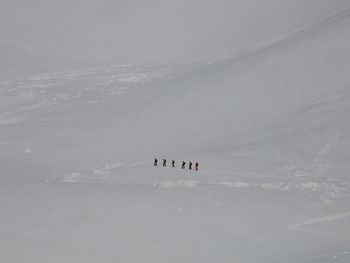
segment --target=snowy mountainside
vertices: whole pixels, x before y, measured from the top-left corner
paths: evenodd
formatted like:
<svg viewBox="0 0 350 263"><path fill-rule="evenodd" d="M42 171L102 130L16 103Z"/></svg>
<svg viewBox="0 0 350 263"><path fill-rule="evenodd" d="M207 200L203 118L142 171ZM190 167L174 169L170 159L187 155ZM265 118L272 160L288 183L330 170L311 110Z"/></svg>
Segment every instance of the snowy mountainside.
<svg viewBox="0 0 350 263"><path fill-rule="evenodd" d="M11 0L2 0L0 4L0 78L8 79L14 76L27 76L34 73L49 72L100 65L134 63L138 64L171 63L189 63L200 60L215 59L230 52L236 53L249 47L319 20L348 6L348 0L310 0L306 3L302 0L256 0L242 1L220 0L216 1L204 0L181 0L177 1L139 0L126 1L122 0L65 0L57 1L33 0L29 1Z"/></svg>
<svg viewBox="0 0 350 263"><path fill-rule="evenodd" d="M347 182L347 162L350 128L346 118L349 107L349 82L347 58L350 54L347 45L350 36L347 32L349 10L345 9L313 24L243 52L237 55L206 63L146 67L125 65L44 74L27 79L21 79L2 83L3 95L1 125L6 149L4 157L13 160L28 149L37 154L24 158L40 178L61 180L62 176L79 175L79 180L110 180L107 175L102 178L98 172L101 167L128 162L150 165L154 156L168 158L200 160L206 173L211 175L225 171L221 177L230 181L240 172L260 176L262 180L266 174L282 181L297 178L302 183L315 182L320 185L328 180L341 179L346 189ZM20 173L19 168L6 164L11 175ZM22 125L27 133L23 138ZM134 177L125 176L122 180L127 180ZM43 126L38 134L37 126Z"/></svg>
<svg viewBox="0 0 350 263"><path fill-rule="evenodd" d="M2 1L1 15L7 10L19 10L12 16L1 16L0 65L5 76L0 83L0 216L0 262L240 262L347 263L350 259L350 202L349 158L350 154L350 123L347 116L350 111L350 32L350 7L347 1L282 1L278 0L224 1L148 1L85 1L84 12L77 12L83 1L74 0L64 16L60 16L68 1L49 3L37 0L22 5L15 1ZM199 171L181 170L180 162L200 162ZM168 167L154 167L154 157L168 159ZM210 24L222 13L217 32ZM176 16L165 19L169 13L183 16L178 26ZM165 32L164 41L157 36L166 28L173 29ZM106 11L108 5L111 10L120 10L120 16ZM153 28L144 42L145 27ZM169 167L171 159L176 160L176 168ZM188 32L179 30L188 22ZM170 36L177 31L178 43ZM206 20L207 15L216 13L215 17ZM202 12L195 12L200 2ZM154 57L156 63L145 64ZM154 20L146 19L155 12ZM212 32L219 35L213 40ZM130 43L130 50L123 49Z"/></svg>

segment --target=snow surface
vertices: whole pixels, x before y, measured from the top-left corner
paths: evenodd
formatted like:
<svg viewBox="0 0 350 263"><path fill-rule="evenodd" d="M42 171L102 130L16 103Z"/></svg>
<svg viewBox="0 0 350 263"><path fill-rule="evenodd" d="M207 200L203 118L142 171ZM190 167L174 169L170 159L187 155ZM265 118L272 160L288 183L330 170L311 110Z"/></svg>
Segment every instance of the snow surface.
<svg viewBox="0 0 350 263"><path fill-rule="evenodd" d="M350 263L350 117L350 2L343 0L267 0L231 1L187 0L173 1L139 0L125 1L91 0L32 1L2 0L0 4L0 262L241 262ZM176 160L176 168L153 166L153 157ZM200 163L199 171L179 169L182 160Z"/></svg>

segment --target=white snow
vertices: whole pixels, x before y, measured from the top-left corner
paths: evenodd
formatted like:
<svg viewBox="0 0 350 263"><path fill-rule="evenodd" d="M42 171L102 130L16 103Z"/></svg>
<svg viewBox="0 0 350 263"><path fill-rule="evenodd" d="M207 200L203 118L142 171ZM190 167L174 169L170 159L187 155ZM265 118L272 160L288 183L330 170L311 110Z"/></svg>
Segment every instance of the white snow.
<svg viewBox="0 0 350 263"><path fill-rule="evenodd" d="M350 73L350 4L348 0L217 0L168 0L164 1L148 0L76 0L32 1L4 0L0 2L0 262L78 262L237 262L350 263L350 164ZM199 171L180 168L182 161L199 162ZM168 159L168 167L162 167L162 158ZM153 166L153 158L159 158L158 167ZM170 167L171 159L176 161L175 168Z"/></svg>
<svg viewBox="0 0 350 263"><path fill-rule="evenodd" d="M200 182L193 180L180 180L176 181L153 182L153 186L159 188L178 188L176 187L183 188L190 188L197 187L197 186Z"/></svg>

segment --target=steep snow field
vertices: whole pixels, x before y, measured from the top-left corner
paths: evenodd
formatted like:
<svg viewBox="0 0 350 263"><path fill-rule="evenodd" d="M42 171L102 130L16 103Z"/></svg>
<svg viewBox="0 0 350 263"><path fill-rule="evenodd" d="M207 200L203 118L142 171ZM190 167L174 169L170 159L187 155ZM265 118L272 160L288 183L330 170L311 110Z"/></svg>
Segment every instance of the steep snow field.
<svg viewBox="0 0 350 263"><path fill-rule="evenodd" d="M218 58L230 52L235 54L256 45L315 22L333 13L348 7L348 0L275 0L189 0L128 0L56 0L52 1L40 0L0 0L0 77L10 77L20 74L51 72L57 69L61 71L99 65L120 64L147 64L175 62L179 63Z"/></svg>
<svg viewBox="0 0 350 263"><path fill-rule="evenodd" d="M350 1L319 0L179 1L134 0L130 1L52 1L34 0L27 2L4 0L0 5L0 262L245 262L350 263L350 124L348 115L350 111ZM176 167L153 167L153 157L176 160ZM200 171L181 170L179 166L182 160L200 162Z"/></svg>

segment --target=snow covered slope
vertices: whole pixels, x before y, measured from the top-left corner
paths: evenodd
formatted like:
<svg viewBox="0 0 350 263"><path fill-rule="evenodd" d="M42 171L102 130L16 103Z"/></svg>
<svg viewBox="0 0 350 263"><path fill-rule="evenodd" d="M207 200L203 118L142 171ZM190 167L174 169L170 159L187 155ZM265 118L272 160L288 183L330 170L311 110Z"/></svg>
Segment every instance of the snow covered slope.
<svg viewBox="0 0 350 263"><path fill-rule="evenodd" d="M37 0L28 3L2 1L0 52L3 77L0 88L0 233L1 261L18 262L337 262L349 262L350 217L349 192L350 123L347 116L350 111L350 31L350 4L346 1L279 1L275 0L227 1L77 1L48 3ZM154 157L176 160L176 168L152 167ZM180 170L179 163L183 160L200 161L200 171Z"/></svg>
<svg viewBox="0 0 350 263"><path fill-rule="evenodd" d="M245 1L219 0L215 1L207 0L167 0L163 1L155 0L66 0L56 1L34 0L29 1L13 0L2 0L0 4L0 77L6 77L34 72L49 72L66 69L108 64L176 62L189 62L216 58L228 52L237 52L305 25L317 21L330 14L347 7L348 0L310 0L306 2L302 0L253 0Z"/></svg>

